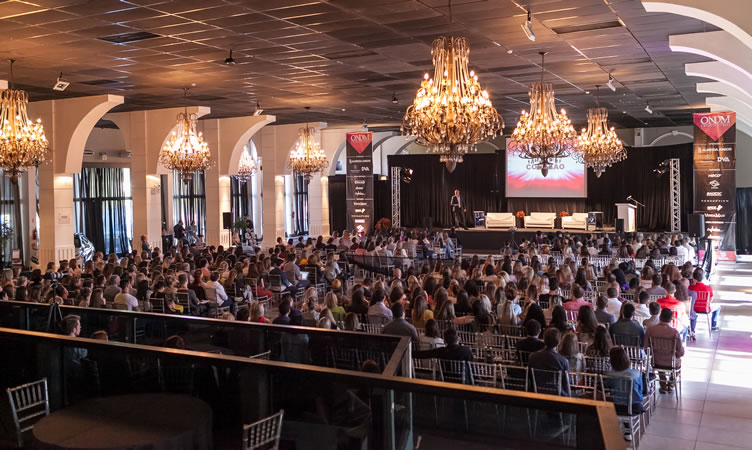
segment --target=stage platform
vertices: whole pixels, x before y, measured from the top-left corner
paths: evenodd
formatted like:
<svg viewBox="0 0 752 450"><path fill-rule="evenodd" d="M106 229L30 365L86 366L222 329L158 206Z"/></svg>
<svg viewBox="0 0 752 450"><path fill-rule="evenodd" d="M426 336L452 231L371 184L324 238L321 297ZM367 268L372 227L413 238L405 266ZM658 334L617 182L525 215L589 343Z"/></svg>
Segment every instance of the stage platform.
<svg viewBox="0 0 752 450"><path fill-rule="evenodd" d="M467 230L457 230L456 233L463 248L463 252L489 252L496 253L504 246L507 241L511 242L513 239L519 243L525 239L531 239L535 237L537 231L541 231L544 235L560 231L572 235L581 235L605 233L615 233L614 227L606 227L601 230L588 230L537 228L522 228L515 231L511 231L507 229L496 229L474 228Z"/></svg>

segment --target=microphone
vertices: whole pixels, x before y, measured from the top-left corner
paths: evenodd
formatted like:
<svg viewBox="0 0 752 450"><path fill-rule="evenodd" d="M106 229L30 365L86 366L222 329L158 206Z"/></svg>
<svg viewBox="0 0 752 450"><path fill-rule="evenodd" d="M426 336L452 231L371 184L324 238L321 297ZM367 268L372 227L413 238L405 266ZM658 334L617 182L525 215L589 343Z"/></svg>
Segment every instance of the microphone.
<svg viewBox="0 0 752 450"><path fill-rule="evenodd" d="M630 195L625 199L628 200L632 200L632 196Z"/></svg>

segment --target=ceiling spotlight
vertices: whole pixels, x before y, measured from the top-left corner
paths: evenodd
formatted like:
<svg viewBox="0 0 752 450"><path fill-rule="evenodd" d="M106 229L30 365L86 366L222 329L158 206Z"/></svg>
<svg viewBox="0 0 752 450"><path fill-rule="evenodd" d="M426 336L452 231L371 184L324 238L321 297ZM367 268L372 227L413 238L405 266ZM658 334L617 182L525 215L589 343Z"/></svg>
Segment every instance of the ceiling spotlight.
<svg viewBox="0 0 752 450"><path fill-rule="evenodd" d="M362 131L368 131L368 123L367 119L364 118L362 125Z"/></svg>
<svg viewBox="0 0 752 450"><path fill-rule="evenodd" d="M229 56L224 60L224 64L231 65L237 64L236 63L236 62L232 56L232 49L230 49L229 54Z"/></svg>
<svg viewBox="0 0 752 450"><path fill-rule="evenodd" d="M608 82L607 84L610 89L615 92L616 90L616 86L615 88L614 81L615 81L611 73L609 73L609 77Z"/></svg>
<svg viewBox="0 0 752 450"><path fill-rule="evenodd" d="M398 97L397 99L395 92L394 94L393 92L393 96L391 101L393 105L394 103L395 105L399 103Z"/></svg>
<svg viewBox="0 0 752 450"><path fill-rule="evenodd" d="M346 111L346 108L341 108L341 111L344 112Z"/></svg>
<svg viewBox="0 0 752 450"><path fill-rule="evenodd" d="M256 116L258 116L262 114L263 110L261 107L260 103L257 101L256 105L256 109L253 115Z"/></svg>
<svg viewBox="0 0 752 450"><path fill-rule="evenodd" d="M531 41L535 41L536 39L535 35L533 31L533 26L531 18L531 12L532 11L528 10L527 15L527 20L525 23L521 25L521 27L527 38Z"/></svg>
<svg viewBox="0 0 752 450"><path fill-rule="evenodd" d="M70 84L70 82L63 78L62 73L61 71L60 74L57 78L56 82L53 87L52 89L58 91L64 91Z"/></svg>
<svg viewBox="0 0 752 450"><path fill-rule="evenodd" d="M585 94L590 94L590 91L585 91Z"/></svg>
<svg viewBox="0 0 752 450"><path fill-rule="evenodd" d="M512 54L513 52L513 50L512 49L508 49L507 52L507 54Z"/></svg>
<svg viewBox="0 0 752 450"><path fill-rule="evenodd" d="M648 112L650 114L654 113L653 112L653 111L649 104L647 106L646 104L645 111Z"/></svg>
<svg viewBox="0 0 752 450"><path fill-rule="evenodd" d="M414 171L410 168L402 168L400 176L402 182L406 184L410 184L412 180L412 176Z"/></svg>

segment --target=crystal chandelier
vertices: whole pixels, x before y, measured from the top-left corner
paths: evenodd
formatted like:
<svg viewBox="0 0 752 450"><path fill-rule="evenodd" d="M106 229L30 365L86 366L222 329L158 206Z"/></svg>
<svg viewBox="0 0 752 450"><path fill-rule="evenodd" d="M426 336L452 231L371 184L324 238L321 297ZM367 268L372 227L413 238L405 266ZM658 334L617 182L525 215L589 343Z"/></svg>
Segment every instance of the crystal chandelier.
<svg viewBox="0 0 752 450"><path fill-rule="evenodd" d="M509 144L509 150L522 158L532 160L533 164L539 167L543 176L547 176L549 169L554 163L556 159L566 157L576 150L577 138L576 132L564 109L557 113L555 103L553 83L543 83L545 52L541 52L542 61L541 68L541 81L530 85L529 92L531 109L529 113L523 110L519 121L511 137Z"/></svg>
<svg viewBox="0 0 752 450"><path fill-rule="evenodd" d="M251 180L253 175L256 173L260 166L260 162L252 157L248 152L247 146L244 146L243 152L241 156L239 164L238 173L234 176L237 180L246 182Z"/></svg>
<svg viewBox="0 0 752 450"><path fill-rule="evenodd" d="M495 137L504 124L500 116L492 104L487 91L481 89L476 73L468 70L469 46L467 39L460 37L440 37L433 41L432 50L432 57L434 68L433 79L426 73L412 105L408 107L404 116L401 130L403 135L416 135L418 143L441 155L440 161L446 163L448 169L452 170L456 164L463 162L463 155L470 151L475 151L478 142Z"/></svg>
<svg viewBox="0 0 752 450"><path fill-rule="evenodd" d="M203 140L202 133L196 131L198 116L195 114L188 114L186 105L184 112L177 114L177 130L172 133L169 140L160 151L160 162L169 169L178 171L185 184L191 181L195 172L205 170L211 166L211 154L207 143ZM184 88L184 98L187 98L188 88Z"/></svg>
<svg viewBox="0 0 752 450"><path fill-rule="evenodd" d="M27 167L36 167L44 161L48 148L48 142L46 138L41 120L34 122L29 119L27 113L28 95L24 90L14 90L13 73L13 66L14 60L10 60L10 74L11 88L3 91L0 95L0 167L10 178L12 182L16 182L19 174Z"/></svg>
<svg viewBox="0 0 752 450"><path fill-rule="evenodd" d="M605 170L613 164L626 159L626 152L621 141L617 136L612 126L609 130L607 120L608 116L608 112L607 108L596 107L588 109L588 128L582 130L582 134L578 138L578 148L580 152L576 157L578 161L593 169L595 173L596 177L600 177Z"/></svg>
<svg viewBox="0 0 752 450"><path fill-rule="evenodd" d="M329 165L328 160L315 138L315 130L307 125L299 130L299 137L295 149L291 151L288 162L288 168L295 173L304 177L306 183L309 183L313 174L324 171Z"/></svg>

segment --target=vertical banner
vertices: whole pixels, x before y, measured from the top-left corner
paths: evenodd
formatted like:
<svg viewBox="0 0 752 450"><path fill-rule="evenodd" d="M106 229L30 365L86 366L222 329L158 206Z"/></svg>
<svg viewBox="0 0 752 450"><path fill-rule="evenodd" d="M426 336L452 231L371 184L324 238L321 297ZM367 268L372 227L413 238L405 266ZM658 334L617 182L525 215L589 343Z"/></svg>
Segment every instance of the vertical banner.
<svg viewBox="0 0 752 450"><path fill-rule="evenodd" d="M720 261L736 261L736 181L735 176L736 164L736 112L709 113L693 114L694 130L694 211L705 215L705 234L716 242L716 258Z"/></svg>
<svg viewBox="0 0 752 450"><path fill-rule="evenodd" d="M346 147L347 163L346 188L347 226L348 230L354 230L359 235L365 235L372 230L374 205L373 196L373 179L372 142L373 136L372 132L346 133Z"/></svg>

